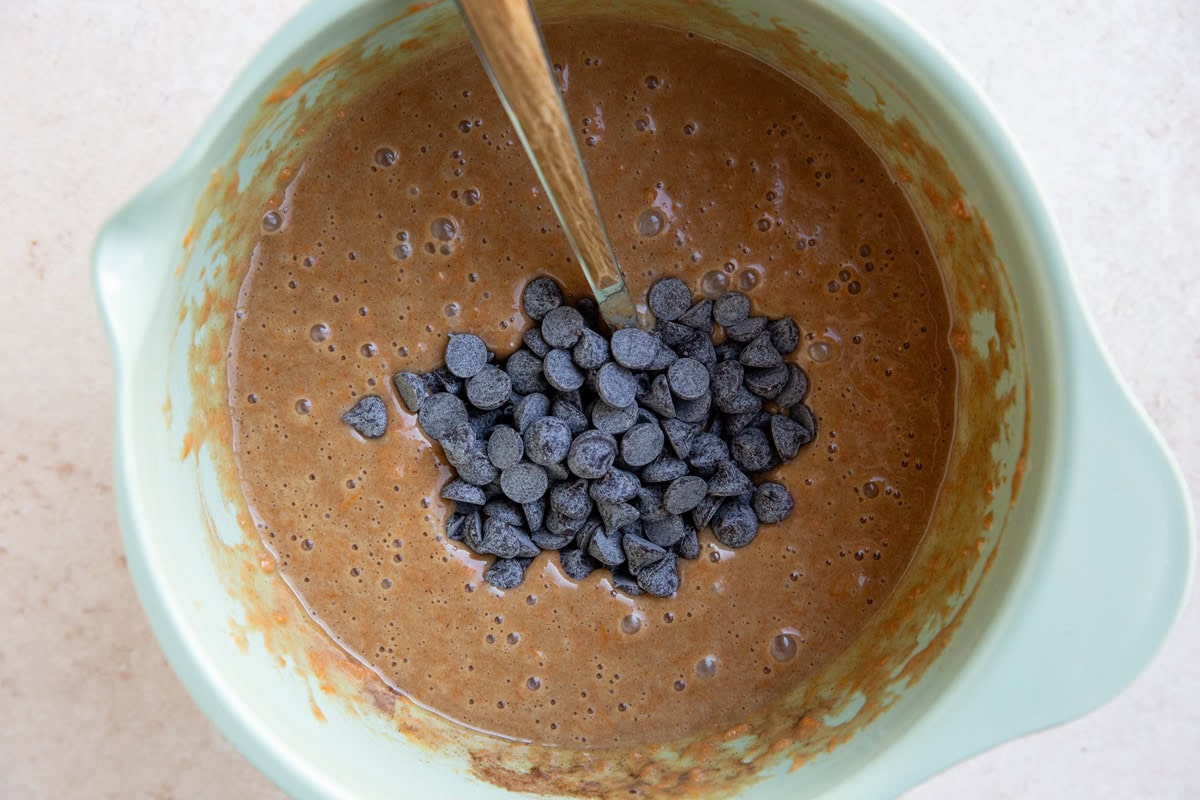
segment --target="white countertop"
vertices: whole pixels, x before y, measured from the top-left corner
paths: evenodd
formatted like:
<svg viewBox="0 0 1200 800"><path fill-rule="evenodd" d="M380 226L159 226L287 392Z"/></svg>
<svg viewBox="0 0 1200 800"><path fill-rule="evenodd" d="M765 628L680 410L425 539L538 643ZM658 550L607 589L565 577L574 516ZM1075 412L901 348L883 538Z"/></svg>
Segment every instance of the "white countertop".
<svg viewBox="0 0 1200 800"><path fill-rule="evenodd" d="M151 3L36 0L6 4L0 32L0 152L4 153L0 264L4 287L0 381L0 734L0 797L269 798L280 794L214 730L169 670L140 611L121 553L111 488L111 368L88 280L90 242L102 221L177 156L244 63L299 4L296 0ZM1200 190L1200 4L1194 0L982 0L894 0L896 5L933 33L987 92L1025 150L1063 229L1088 305L1121 370L1174 449L1190 482L1193 501L1200 500ZM907 798L1200 798L1200 602L1195 589L1183 620L1152 666L1118 699L1084 719L1012 743L970 760L912 791Z"/></svg>

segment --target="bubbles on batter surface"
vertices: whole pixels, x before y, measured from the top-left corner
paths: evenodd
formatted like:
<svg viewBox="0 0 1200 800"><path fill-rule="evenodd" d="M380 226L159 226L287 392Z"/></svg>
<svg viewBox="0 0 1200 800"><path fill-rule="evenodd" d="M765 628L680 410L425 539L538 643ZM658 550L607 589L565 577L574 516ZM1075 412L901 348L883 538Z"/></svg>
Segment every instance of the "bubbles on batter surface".
<svg viewBox="0 0 1200 800"><path fill-rule="evenodd" d="M272 210L264 214L261 221L261 227L264 232L269 234L279 231L283 225L283 216L278 211Z"/></svg>
<svg viewBox="0 0 1200 800"><path fill-rule="evenodd" d="M651 208L643 211L637 219L635 227L639 235L646 238L652 238L662 232L666 224L665 218L661 211Z"/></svg>
<svg viewBox="0 0 1200 800"><path fill-rule="evenodd" d="M709 679L715 676L717 672L717 660L715 656L709 655L698 660L693 668L695 673L699 678Z"/></svg>
<svg viewBox="0 0 1200 800"><path fill-rule="evenodd" d="M320 343L326 341L328 339L330 331L329 327L323 323L314 324L310 329L310 337L312 341Z"/></svg>
<svg viewBox="0 0 1200 800"><path fill-rule="evenodd" d="M719 270L713 270L706 273L701 280L701 290L707 299L715 299L728 291L729 285L729 278L727 274Z"/></svg>
<svg viewBox="0 0 1200 800"><path fill-rule="evenodd" d="M833 357L834 353L833 345L823 340L810 343L808 347L808 354L812 360L819 363L828 361Z"/></svg>
<svg viewBox="0 0 1200 800"><path fill-rule="evenodd" d="M628 614L622 618L619 624L621 632L627 635L632 635L638 633L642 626L641 620L636 614Z"/></svg>
<svg viewBox="0 0 1200 800"><path fill-rule="evenodd" d="M302 398L296 401L295 406L296 413L302 415L306 415L310 413L311 409L311 405L310 401L304 398Z"/></svg>
<svg viewBox="0 0 1200 800"><path fill-rule="evenodd" d="M769 651L772 658L779 662L787 662L793 660L797 654L798 648L795 640L790 634L782 633L775 636L771 641L769 647Z"/></svg>
<svg viewBox="0 0 1200 800"><path fill-rule="evenodd" d="M441 216L434 219L431 224L430 229L431 234L435 240L446 242L452 240L457 233L457 226L455 221L450 217Z"/></svg>
<svg viewBox="0 0 1200 800"><path fill-rule="evenodd" d="M378 166L386 168L391 166L397 161L397 152L391 147L384 146L376 150L374 157L375 162Z"/></svg>

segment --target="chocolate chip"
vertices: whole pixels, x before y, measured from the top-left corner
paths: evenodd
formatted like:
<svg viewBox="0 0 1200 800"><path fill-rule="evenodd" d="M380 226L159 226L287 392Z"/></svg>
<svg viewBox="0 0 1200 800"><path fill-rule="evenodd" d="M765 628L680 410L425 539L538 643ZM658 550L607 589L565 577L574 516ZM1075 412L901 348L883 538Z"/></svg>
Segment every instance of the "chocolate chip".
<svg viewBox="0 0 1200 800"><path fill-rule="evenodd" d="M710 369L717 363L717 359L715 349L710 338L700 336L687 342L682 343L678 348L678 356L695 359Z"/></svg>
<svg viewBox="0 0 1200 800"><path fill-rule="evenodd" d="M555 406L562 404L568 404L582 411L583 407L581 393L577 390L555 392L554 396Z"/></svg>
<svg viewBox="0 0 1200 800"><path fill-rule="evenodd" d="M811 441L816 438L817 428L817 421L811 410L806 405L798 404L789 409L790 417L809 433L808 439L803 444Z"/></svg>
<svg viewBox="0 0 1200 800"><path fill-rule="evenodd" d="M622 537L621 543L628 569L635 578L642 570L666 557L667 553L665 549L655 544L642 536L635 534L627 534Z"/></svg>
<svg viewBox="0 0 1200 800"><path fill-rule="evenodd" d="M776 403L782 408L789 408L802 402L808 390L809 382L807 376L801 368L793 364L787 364L789 374L784 386L778 395L774 398Z"/></svg>
<svg viewBox="0 0 1200 800"><path fill-rule="evenodd" d="M565 463L566 462L558 462L551 464L543 465L548 477L550 481L556 481L567 480L570 476L570 472Z"/></svg>
<svg viewBox="0 0 1200 800"><path fill-rule="evenodd" d="M672 321L677 319L687 312L692 302L691 291L684 282L676 278L667 278L657 282L650 290L648 296L648 306L658 320L667 321Z"/></svg>
<svg viewBox="0 0 1200 800"><path fill-rule="evenodd" d="M793 352L799 344L800 334L798 327L790 315L769 322L768 328L773 346L782 354L787 354Z"/></svg>
<svg viewBox="0 0 1200 800"><path fill-rule="evenodd" d="M542 322L541 328L543 337L548 344L554 348L568 349L573 347L579 339L584 328L584 321L579 311L569 306L560 306L548 312Z"/></svg>
<svg viewBox="0 0 1200 800"><path fill-rule="evenodd" d="M673 418L676 413L667 375L658 375L652 381L648 392L640 399L641 405L663 418Z"/></svg>
<svg viewBox="0 0 1200 800"><path fill-rule="evenodd" d="M525 532L518 528L493 517L489 517L484 519L483 528L483 537L479 553L494 554L500 558L513 558L518 556L529 557L535 556L538 549Z"/></svg>
<svg viewBox="0 0 1200 800"><path fill-rule="evenodd" d="M750 411L739 414L732 414L724 416L724 432L726 436L732 437L751 424L757 419L761 411Z"/></svg>
<svg viewBox="0 0 1200 800"><path fill-rule="evenodd" d="M478 441L475 433L470 425L464 423L456 426L445 433L438 439L448 460L453 464L457 464L478 452Z"/></svg>
<svg viewBox="0 0 1200 800"><path fill-rule="evenodd" d="M600 317L598 303L591 297L585 296L578 299L575 304L575 307L579 312L583 319L586 326L592 329L596 327Z"/></svg>
<svg viewBox="0 0 1200 800"><path fill-rule="evenodd" d="M709 494L719 497L735 497L753 489L753 484L748 476L730 459L719 462L713 475L709 478L707 490Z"/></svg>
<svg viewBox="0 0 1200 800"><path fill-rule="evenodd" d="M565 481L557 483L550 489L549 500L550 508L571 519L584 519L590 514L593 508L593 503L588 492L588 481L581 479L577 479L573 481Z"/></svg>
<svg viewBox="0 0 1200 800"><path fill-rule="evenodd" d="M724 502L724 498L710 494L704 498L692 512L691 516L693 524L696 529L701 530L708 527L713 517L720 506Z"/></svg>
<svg viewBox="0 0 1200 800"><path fill-rule="evenodd" d="M540 277L532 280L525 286L522 295L522 305L527 316L536 321L542 321L550 311L561 306L563 299L562 291L556 281L547 277Z"/></svg>
<svg viewBox="0 0 1200 800"><path fill-rule="evenodd" d="M653 362L658 352L659 342L654 336L647 332L638 328L627 328L615 331L611 339L611 348L613 359L619 364L631 370L642 370L648 368Z"/></svg>
<svg viewBox="0 0 1200 800"><path fill-rule="evenodd" d="M483 490L477 486L468 483L460 479L454 479L447 483L441 493L441 497L448 500L480 506L485 503L486 497Z"/></svg>
<svg viewBox="0 0 1200 800"><path fill-rule="evenodd" d="M700 547L697 534L695 530L690 530L675 546L675 551L679 557L690 560L694 560L698 558L700 553Z"/></svg>
<svg viewBox="0 0 1200 800"><path fill-rule="evenodd" d="M524 454L524 445L521 435L511 427L499 424L491 433L488 440L487 450L488 456L494 466L501 470L507 469L520 462Z"/></svg>
<svg viewBox="0 0 1200 800"><path fill-rule="evenodd" d="M725 414L741 414L759 411L762 407L762 399L752 393L744 386L740 386L731 398L719 399L716 402L718 409Z"/></svg>
<svg viewBox="0 0 1200 800"><path fill-rule="evenodd" d="M552 414L566 423L573 438L588 429L589 425L587 416L567 398L559 396L555 399L552 406Z"/></svg>
<svg viewBox="0 0 1200 800"><path fill-rule="evenodd" d="M772 466L772 450L767 436L762 430L752 427L747 427L731 439L730 450L732 458L746 472L759 472L768 469Z"/></svg>
<svg viewBox="0 0 1200 800"><path fill-rule="evenodd" d="M449 336L444 355L446 368L457 377L465 379L473 377L487 364L488 356L488 350L482 339L472 334L453 334Z"/></svg>
<svg viewBox="0 0 1200 800"><path fill-rule="evenodd" d="M463 543L468 546L471 550L477 553L482 545L482 538L483 534L482 523L482 518L479 513L475 512L467 514L463 527L461 531Z"/></svg>
<svg viewBox="0 0 1200 800"><path fill-rule="evenodd" d="M369 395L360 399L353 408L343 414L342 421L352 427L362 436L369 439L379 438L384 435L387 425L387 416L386 407L382 399L375 395Z"/></svg>
<svg viewBox="0 0 1200 800"><path fill-rule="evenodd" d="M543 527L546 513L547 503L543 496L533 500L521 503L522 512L529 530L536 531ZM528 477L522 478L518 475L518 482L523 481L528 479ZM503 474L501 477L501 485L503 489Z"/></svg>
<svg viewBox="0 0 1200 800"><path fill-rule="evenodd" d="M739 343L748 343L766 331L768 320L763 317L751 317L726 327L726 334L729 340Z"/></svg>
<svg viewBox="0 0 1200 800"><path fill-rule="evenodd" d="M560 462L566 457L571 446L572 434L566 423L555 416L547 416L534 421L524 432L524 441L526 457L535 464L546 465Z"/></svg>
<svg viewBox="0 0 1200 800"><path fill-rule="evenodd" d="M675 348L701 335L697 330L675 322L660 320L656 325L655 330L664 344L671 348Z"/></svg>
<svg viewBox="0 0 1200 800"><path fill-rule="evenodd" d="M596 382L596 391L603 400L613 406L622 407L630 405L635 401L638 384L635 376L627 369L614 362L608 362L598 370Z"/></svg>
<svg viewBox="0 0 1200 800"><path fill-rule="evenodd" d="M669 514L663 505L663 488L656 486L642 486L639 490L635 501L640 513L640 519L645 523L657 522L666 518Z"/></svg>
<svg viewBox="0 0 1200 800"><path fill-rule="evenodd" d="M695 400L704 395L709 389L710 377L707 368L700 362L694 359L685 357L678 360L667 370L667 376L670 388L675 395L686 400Z"/></svg>
<svg viewBox="0 0 1200 800"><path fill-rule="evenodd" d="M510 405L505 404L505 406L487 411L468 410L468 424L473 430L479 442L485 441L501 416Z"/></svg>
<svg viewBox="0 0 1200 800"><path fill-rule="evenodd" d="M744 376L744 368L739 362L731 360L718 362L712 369L710 375L712 392L720 409L722 403L732 400L743 384Z"/></svg>
<svg viewBox="0 0 1200 800"><path fill-rule="evenodd" d="M664 451L661 455L641 470L640 477L645 483L664 483L672 481L688 473L688 466L686 462L671 455Z"/></svg>
<svg viewBox="0 0 1200 800"><path fill-rule="evenodd" d="M631 428L621 437L620 448L620 454L625 463L634 467L640 467L650 463L662 452L664 441L664 433L659 425L651 423L638 423Z"/></svg>
<svg viewBox="0 0 1200 800"><path fill-rule="evenodd" d="M552 349L542 335L540 328L534 327L525 331L522 338L524 344L526 348L539 358L543 358Z"/></svg>
<svg viewBox="0 0 1200 800"><path fill-rule="evenodd" d="M582 550L575 548L567 548L559 551L559 559L563 573L573 580L580 581L584 579L600 565Z"/></svg>
<svg viewBox="0 0 1200 800"><path fill-rule="evenodd" d="M771 399L777 396L783 388L789 376L789 371L785 365L781 364L777 366L763 369L748 369L745 374L745 385L747 389L756 395L767 399Z"/></svg>
<svg viewBox="0 0 1200 800"><path fill-rule="evenodd" d="M667 346L658 333L652 334L655 338L657 343L657 351L654 359L647 369L651 371L661 371L667 369L678 357L674 350Z"/></svg>
<svg viewBox="0 0 1200 800"><path fill-rule="evenodd" d="M780 459L785 462L792 460L797 454L801 446L811 441L812 437L811 433L800 424L791 418L781 415L772 415L768 428L771 440Z"/></svg>
<svg viewBox="0 0 1200 800"><path fill-rule="evenodd" d="M445 528L447 540L456 541L463 541L463 529L467 518L467 514L455 513L446 518Z"/></svg>
<svg viewBox="0 0 1200 800"><path fill-rule="evenodd" d="M782 363L782 358L780 354L771 343L769 333L764 332L760 334L742 350L739 356L739 361L745 366L759 368L773 367Z"/></svg>
<svg viewBox="0 0 1200 800"><path fill-rule="evenodd" d="M618 503L599 503L597 509L606 531L614 534L639 519L639 511L631 504L624 502Z"/></svg>
<svg viewBox="0 0 1200 800"><path fill-rule="evenodd" d="M604 476L591 482L588 492L597 503L617 503L629 501L637 496L640 485L637 477L631 473L615 467L609 470Z"/></svg>
<svg viewBox="0 0 1200 800"><path fill-rule="evenodd" d="M554 388L560 391L571 391L579 389L584 384L584 373L573 360L571 352L563 349L553 349L548 353L543 362L543 373L548 383Z"/></svg>
<svg viewBox="0 0 1200 800"><path fill-rule="evenodd" d="M513 412L513 420L517 430L523 434L533 421L550 413L550 400L546 395L539 392L535 392L525 396L515 406Z"/></svg>
<svg viewBox="0 0 1200 800"><path fill-rule="evenodd" d="M677 592L679 585L677 570L676 555L669 553L663 558L645 567L637 577L638 585L649 594L659 597L668 597L673 595Z"/></svg>
<svg viewBox="0 0 1200 800"><path fill-rule="evenodd" d="M756 488L753 500L753 509L759 521L763 523L772 524L780 522L789 517L793 509L793 500L789 492L783 485L775 482L764 482Z"/></svg>
<svg viewBox="0 0 1200 800"><path fill-rule="evenodd" d="M594 535L602 529L602 523L597 515L592 515L580 523L575 539L575 545L586 553Z"/></svg>
<svg viewBox="0 0 1200 800"><path fill-rule="evenodd" d="M707 419L711 406L712 400L711 393L707 392L698 398L694 399L677 399L675 403L676 417L685 422L703 424Z"/></svg>
<svg viewBox="0 0 1200 800"><path fill-rule="evenodd" d="M393 375L392 382L404 405L409 412L414 414L418 412L423 401L430 391L424 377L410 372L398 372Z"/></svg>
<svg viewBox="0 0 1200 800"><path fill-rule="evenodd" d="M716 470L719 463L729 458L729 448L726 442L711 433L698 433L694 439L688 457L688 461L696 473L705 477L713 474Z"/></svg>
<svg viewBox="0 0 1200 800"><path fill-rule="evenodd" d="M544 526L546 530L556 535L565 535L574 538L585 525L586 518L576 519L571 518L552 507L548 507L548 511L545 517Z"/></svg>
<svg viewBox="0 0 1200 800"><path fill-rule="evenodd" d="M475 452L454 465L460 478L469 483L479 486L485 486L498 478L499 472L483 452Z"/></svg>
<svg viewBox="0 0 1200 800"><path fill-rule="evenodd" d="M589 430L581 434L571 443L567 461L570 471L578 476L589 480L601 478L611 468L617 452L616 440L612 436L596 430Z"/></svg>
<svg viewBox="0 0 1200 800"><path fill-rule="evenodd" d="M449 430L468 423L468 416L463 402L455 395L445 392L441 392L425 398L418 413L418 423L427 435L434 439L441 439Z"/></svg>
<svg viewBox="0 0 1200 800"><path fill-rule="evenodd" d="M695 437L699 432L699 426L676 419L666 419L661 422L667 442L678 457L683 458L689 458Z"/></svg>
<svg viewBox="0 0 1200 800"><path fill-rule="evenodd" d="M591 423L594 428L610 435L617 435L626 431L636 423L638 415L638 407L633 404L623 407L614 407L601 399L597 399L590 408Z"/></svg>
<svg viewBox="0 0 1200 800"><path fill-rule="evenodd" d="M461 397L464 386L464 381L451 373L446 367L442 366L427 374L426 379L432 392L447 392Z"/></svg>
<svg viewBox="0 0 1200 800"><path fill-rule="evenodd" d="M677 322L694 329L710 337L714 330L713 319L713 302L708 299L703 299L694 305L678 318Z"/></svg>
<svg viewBox="0 0 1200 800"><path fill-rule="evenodd" d="M523 395L546 392L550 388L543 374L543 360L524 348L515 352L508 358L504 368L514 390Z"/></svg>
<svg viewBox="0 0 1200 800"><path fill-rule="evenodd" d="M718 362L733 360L737 360L741 350L741 346L731 341L727 341L719 345L715 346L715 352Z"/></svg>
<svg viewBox="0 0 1200 800"><path fill-rule="evenodd" d="M664 548L669 548L673 546L685 536L692 529L682 517L668 512L662 520L644 521L644 534L646 538Z"/></svg>
<svg viewBox="0 0 1200 800"><path fill-rule="evenodd" d="M610 531L601 529L594 534L587 548L588 554L601 563L611 567L624 563L625 557L621 542L621 535L615 531Z"/></svg>
<svg viewBox="0 0 1200 800"><path fill-rule="evenodd" d="M626 574L624 570L619 569L612 572L611 578L614 589L623 593L629 596L638 596L643 594L643 590L638 584L635 578L630 575Z"/></svg>
<svg viewBox="0 0 1200 800"><path fill-rule="evenodd" d="M488 500L481 511L485 517L494 518L513 526L520 528L525 525L525 520L520 506L504 497L497 496Z"/></svg>
<svg viewBox="0 0 1200 800"><path fill-rule="evenodd" d="M508 374L494 366L488 365L468 380L466 386L467 399L475 407L485 411L499 408L508 401L513 387Z"/></svg>
<svg viewBox="0 0 1200 800"><path fill-rule="evenodd" d="M502 590L508 590L515 589L523 582L525 567L520 559L511 559L497 558L484 574L484 579L489 585Z"/></svg>
<svg viewBox="0 0 1200 800"><path fill-rule="evenodd" d="M600 334L589 328L584 328L579 339L572 351L573 360L579 367L586 370L597 369L609 360L610 350L609 341Z"/></svg>
<svg viewBox="0 0 1200 800"><path fill-rule="evenodd" d="M735 292L729 292L714 300L713 313L714 320L724 328L741 321L747 318L750 312L750 299L743 294Z"/></svg>
<svg viewBox="0 0 1200 800"><path fill-rule="evenodd" d="M683 514L693 509L704 499L708 488L707 483L703 478L693 475L684 475L672 481L665 491L663 502L667 511L672 514Z"/></svg>
<svg viewBox="0 0 1200 800"><path fill-rule="evenodd" d="M759 522L752 508L747 504L734 500L728 500L722 505L713 518L712 527L714 535L721 544L733 548L740 548L746 546L756 537Z"/></svg>
<svg viewBox="0 0 1200 800"><path fill-rule="evenodd" d="M544 530L535 530L530 536L531 540L542 550L560 550L570 544L575 536L575 532L554 533Z"/></svg>

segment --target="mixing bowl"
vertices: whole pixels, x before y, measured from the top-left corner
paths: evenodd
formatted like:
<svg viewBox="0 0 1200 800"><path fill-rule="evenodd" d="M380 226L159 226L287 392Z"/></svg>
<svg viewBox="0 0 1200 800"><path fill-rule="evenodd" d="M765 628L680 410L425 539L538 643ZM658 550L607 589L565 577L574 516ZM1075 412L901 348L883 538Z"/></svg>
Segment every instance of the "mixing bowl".
<svg viewBox="0 0 1200 800"><path fill-rule="evenodd" d="M129 567L163 650L198 704L249 759L295 797L498 796L520 791L592 795L694 793L705 796L865 798L895 795L949 764L1010 738L1079 716L1114 696L1145 666L1170 629L1186 593L1193 560L1190 512L1180 476L1161 440L1116 375L1085 316L1056 228L1024 164L985 101L940 50L887 7L868 0L698 2L659 0L598 8L569 0L538 5L544 22L580 14L618 14L694 30L752 52L813 89L857 127L888 164L922 218L943 268L954 314L953 341L959 364L959 411L951 464L930 531L910 567L863 635L827 669L770 710L729 731L634 752L550 751L458 728L393 693L365 666L333 645L281 581L249 518L232 467L224 363L243 270L230 245L295 178L296 155L335 118L341 102L429 51L464 35L448 2L401 8L381 0L308 6L276 36L240 77L179 161L105 225L94 250L94 280L116 362L116 463L119 509Z"/></svg>

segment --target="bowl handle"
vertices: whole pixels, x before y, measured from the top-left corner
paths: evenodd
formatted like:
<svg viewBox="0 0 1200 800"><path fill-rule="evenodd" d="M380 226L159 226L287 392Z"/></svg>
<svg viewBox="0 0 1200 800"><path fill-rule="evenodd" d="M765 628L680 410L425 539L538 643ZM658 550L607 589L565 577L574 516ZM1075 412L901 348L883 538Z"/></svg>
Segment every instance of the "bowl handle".
<svg viewBox="0 0 1200 800"><path fill-rule="evenodd" d="M1068 401L1065 466L1040 545L1029 554L1028 572L1010 603L953 684L905 736L906 744L923 743L924 756L908 759L909 786L958 761L1007 740L1081 716L1115 697L1148 665L1180 613L1193 571L1193 518L1182 476L1158 433L1122 383L1082 319L1068 363L1075 373L1066 384L1078 390Z"/></svg>
<svg viewBox="0 0 1200 800"><path fill-rule="evenodd" d="M187 211L186 192L180 191L168 174L153 183L113 216L100 230L92 250L92 277L94 289L117 361L134 357L158 308L158 303L167 280L177 265L171 261L179 257L177 234Z"/></svg>

